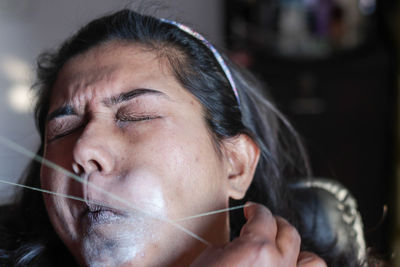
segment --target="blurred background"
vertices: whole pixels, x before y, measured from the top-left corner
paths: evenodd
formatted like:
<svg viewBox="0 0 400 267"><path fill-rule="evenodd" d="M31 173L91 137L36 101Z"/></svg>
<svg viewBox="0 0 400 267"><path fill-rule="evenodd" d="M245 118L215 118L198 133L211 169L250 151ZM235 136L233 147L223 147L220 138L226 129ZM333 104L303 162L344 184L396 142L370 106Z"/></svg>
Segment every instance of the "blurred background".
<svg viewBox="0 0 400 267"><path fill-rule="evenodd" d="M35 97L28 91L34 80L35 59L40 52L53 48L87 22L103 14L125 7L138 7L146 12L182 21L204 34L211 42L224 49L234 61L250 69L265 83L278 106L290 119L303 137L308 148L315 176L336 179L350 189L357 199L364 222L367 241L376 253L400 267L400 154L400 93L399 57L400 31L400 4L394 0L172 0L151 4L145 1L99 0L52 0L0 0L0 135L34 151L38 145L38 138L33 121L32 106ZM0 147L0 180L17 181L29 159L5 147ZM0 186L0 203L10 201L15 188L8 186Z"/></svg>

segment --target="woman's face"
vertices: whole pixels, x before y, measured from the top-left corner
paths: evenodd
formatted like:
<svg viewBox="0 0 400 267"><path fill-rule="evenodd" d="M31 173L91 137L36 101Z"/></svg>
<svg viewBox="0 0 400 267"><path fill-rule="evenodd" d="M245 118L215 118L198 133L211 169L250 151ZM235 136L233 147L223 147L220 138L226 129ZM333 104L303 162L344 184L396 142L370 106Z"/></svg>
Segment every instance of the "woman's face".
<svg viewBox="0 0 400 267"><path fill-rule="evenodd" d="M41 185L45 189L86 199L87 203L60 197L44 195L45 203L54 228L63 241L79 262L84 265L116 266L125 264L156 265L190 261L203 247L198 241L166 221L227 207L229 195L227 188L228 164L224 156L218 154L204 120L201 106L197 99L179 84L170 71L167 60L140 46L109 42L70 59L59 74L52 91L46 129L45 158L70 171L74 171L93 186L83 184L72 179L63 173L43 165L41 171ZM184 227L212 243L221 244L228 240L229 232L227 214L178 222Z"/></svg>

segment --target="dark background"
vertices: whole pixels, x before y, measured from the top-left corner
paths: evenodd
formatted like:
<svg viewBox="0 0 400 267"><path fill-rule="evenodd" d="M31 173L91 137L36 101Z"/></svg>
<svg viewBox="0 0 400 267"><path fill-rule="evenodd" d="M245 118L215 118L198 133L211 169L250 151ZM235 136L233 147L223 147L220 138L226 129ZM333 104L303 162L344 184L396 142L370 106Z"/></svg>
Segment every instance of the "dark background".
<svg viewBox="0 0 400 267"><path fill-rule="evenodd" d="M324 16L330 16L325 32L318 31L315 15L307 13L307 22L309 33L321 45L314 48L295 48L290 51L281 48L279 41L282 34L279 27L282 22L282 10L289 4L303 1L266 1L226 0L226 42L232 58L237 62L249 68L268 85L268 89L280 109L284 112L301 134L308 149L315 177L327 177L338 180L350 190L357 199L364 223L367 244L386 258L390 258L390 237L393 227L392 219L395 214L394 192L395 178L395 158L396 80L397 67L395 37L393 31L396 14L397 1L366 1L375 5L364 11L360 25L358 42L352 45L340 45L340 27L347 10L331 1L327 12ZM386 205L388 213L383 212Z"/></svg>

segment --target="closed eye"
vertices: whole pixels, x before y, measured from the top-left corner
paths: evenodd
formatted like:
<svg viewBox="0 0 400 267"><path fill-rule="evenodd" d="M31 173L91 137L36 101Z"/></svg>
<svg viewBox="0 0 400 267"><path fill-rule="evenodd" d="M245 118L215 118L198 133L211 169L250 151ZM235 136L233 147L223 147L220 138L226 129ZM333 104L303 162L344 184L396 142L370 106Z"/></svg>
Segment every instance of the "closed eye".
<svg viewBox="0 0 400 267"><path fill-rule="evenodd" d="M62 118L53 120L49 123L47 127L46 138L49 143L63 137L68 135L82 128L84 125L80 119L73 119L64 117Z"/></svg>
<svg viewBox="0 0 400 267"><path fill-rule="evenodd" d="M124 115L120 115L122 116L118 116L117 120L121 122L131 122L142 121L146 121L158 118L161 116L140 116Z"/></svg>
<svg viewBox="0 0 400 267"><path fill-rule="evenodd" d="M119 114L116 119L118 123L119 122L121 123L138 122L142 122L149 121L155 119L161 118L161 116L149 115L141 115L123 114Z"/></svg>

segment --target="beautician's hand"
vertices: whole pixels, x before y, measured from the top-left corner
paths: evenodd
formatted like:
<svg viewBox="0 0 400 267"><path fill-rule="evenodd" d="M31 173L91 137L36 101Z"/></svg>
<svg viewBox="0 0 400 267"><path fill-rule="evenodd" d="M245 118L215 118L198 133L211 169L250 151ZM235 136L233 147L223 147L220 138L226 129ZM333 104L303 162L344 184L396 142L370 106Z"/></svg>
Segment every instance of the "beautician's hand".
<svg viewBox="0 0 400 267"><path fill-rule="evenodd" d="M240 236L220 249L214 247L206 249L192 265L193 267L202 266L257 266L290 267L294 266L301 267L325 267L326 263L316 255L310 252L300 252L300 246L301 240L297 230L284 219L273 215L266 207L258 204L255 204L245 207L244 212L247 221L241 230Z"/></svg>

